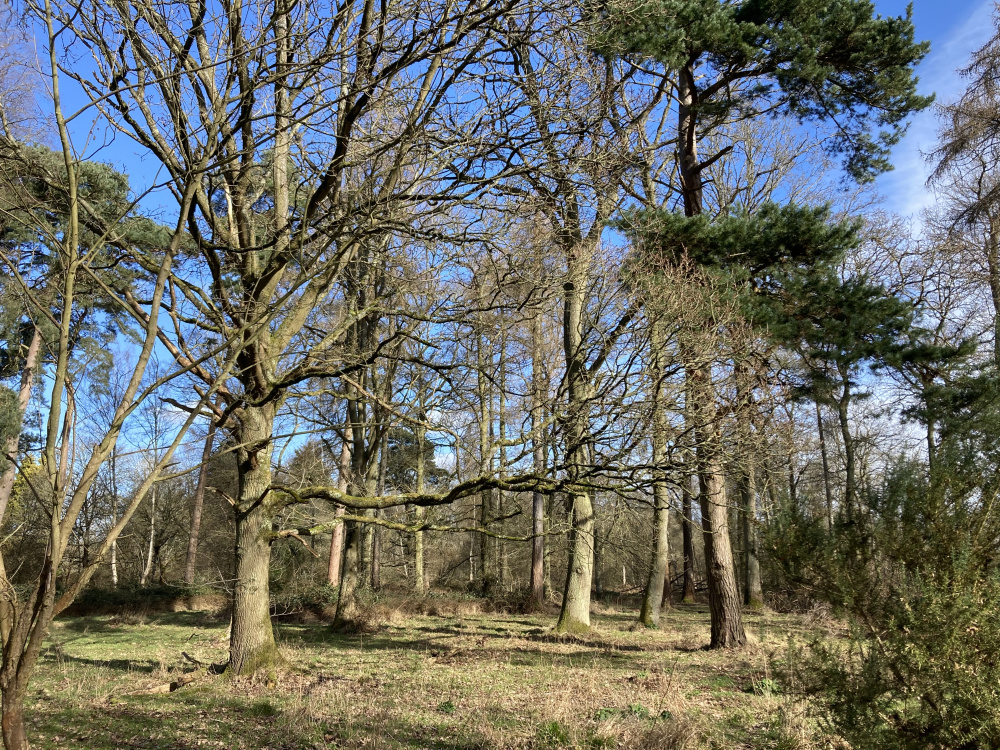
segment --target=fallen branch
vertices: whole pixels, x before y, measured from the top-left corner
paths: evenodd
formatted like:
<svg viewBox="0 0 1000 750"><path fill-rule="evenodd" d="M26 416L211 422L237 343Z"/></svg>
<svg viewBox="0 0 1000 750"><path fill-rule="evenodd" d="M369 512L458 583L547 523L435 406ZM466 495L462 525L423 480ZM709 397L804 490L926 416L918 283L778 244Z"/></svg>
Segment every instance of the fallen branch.
<svg viewBox="0 0 1000 750"><path fill-rule="evenodd" d="M211 668L187 673L172 682L162 684L146 689L135 692L131 694L162 694L171 693L184 686L205 677L211 673Z"/></svg>

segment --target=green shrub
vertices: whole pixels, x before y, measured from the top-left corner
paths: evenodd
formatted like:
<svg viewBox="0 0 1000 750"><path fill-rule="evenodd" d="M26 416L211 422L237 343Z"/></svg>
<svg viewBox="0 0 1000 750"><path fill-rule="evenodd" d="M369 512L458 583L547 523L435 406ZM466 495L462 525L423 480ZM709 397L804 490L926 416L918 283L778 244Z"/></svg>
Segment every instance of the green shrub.
<svg viewBox="0 0 1000 750"><path fill-rule="evenodd" d="M910 574L890 592L874 598L868 615L851 617L851 632L846 642L815 642L806 650L795 654L794 671L807 693L818 699L830 727L855 747L891 750L1000 748L1000 579L995 573L985 578L971 577L966 561L959 559L949 574Z"/></svg>
<svg viewBox="0 0 1000 750"><path fill-rule="evenodd" d="M951 463L950 444L942 444L934 474L908 460L897 463L877 493L867 493L860 517L827 533L789 517L771 540L788 578L826 600L849 626L846 638L821 638L804 648L790 650L785 686L810 696L827 726L858 749L889 750L1000 748L1000 570L995 559L1000 517L994 506L993 474L977 478L969 473L967 460Z"/></svg>

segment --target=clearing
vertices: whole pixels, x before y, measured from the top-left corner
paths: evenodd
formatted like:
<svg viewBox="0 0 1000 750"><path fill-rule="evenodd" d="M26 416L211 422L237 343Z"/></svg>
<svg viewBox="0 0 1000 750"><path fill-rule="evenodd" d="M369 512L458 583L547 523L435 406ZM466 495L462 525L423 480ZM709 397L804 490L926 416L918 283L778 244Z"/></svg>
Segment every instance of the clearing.
<svg viewBox="0 0 1000 750"><path fill-rule="evenodd" d="M244 679L208 675L167 695L140 692L196 669L181 652L207 662L226 660L228 618L200 612L180 612L152 616L63 618L56 623L27 702L30 737L35 748L295 748L645 748L826 748L802 704L783 695L773 666L786 652L789 639L805 640L824 631L803 617L766 612L745 614L752 645L739 653L703 651L709 637L709 614L704 605L678 606L664 613L661 631L631 631L635 610L595 604L595 629L587 637L557 638L549 634L554 615L481 614L475 601L451 601L430 605L382 605L380 625L370 634L338 635L323 623L277 625L277 634L289 665L275 675Z"/></svg>

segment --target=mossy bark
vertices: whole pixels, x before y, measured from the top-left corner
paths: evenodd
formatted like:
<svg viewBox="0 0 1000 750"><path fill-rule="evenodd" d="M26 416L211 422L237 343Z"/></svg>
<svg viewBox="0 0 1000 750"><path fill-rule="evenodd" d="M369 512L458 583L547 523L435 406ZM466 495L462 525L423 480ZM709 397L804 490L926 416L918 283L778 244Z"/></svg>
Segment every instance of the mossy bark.
<svg viewBox="0 0 1000 750"><path fill-rule="evenodd" d="M580 492L573 496L572 524L566 585L560 615L555 628L556 633L584 633L590 630L590 600L593 570L593 560L594 518L592 501L587 493Z"/></svg>
<svg viewBox="0 0 1000 750"><path fill-rule="evenodd" d="M649 577L644 594L638 621L647 628L658 628L659 626L669 564L669 500L667 487L664 481L658 481L654 486L654 544Z"/></svg>
<svg viewBox="0 0 1000 750"><path fill-rule="evenodd" d="M271 669L280 660L270 620L269 577L274 507L268 494L271 483L271 460L274 407L247 407L241 416L240 437L243 445L237 453L239 495L236 507L236 580L234 589L229 671L236 675L248 674L263 669Z"/></svg>
<svg viewBox="0 0 1000 750"><path fill-rule="evenodd" d="M229 669L233 674L240 675L252 673L262 668L271 669L279 659L270 617L269 594L269 580L271 541L271 520L264 506L258 506L237 518L236 533L236 581L234 590Z"/></svg>

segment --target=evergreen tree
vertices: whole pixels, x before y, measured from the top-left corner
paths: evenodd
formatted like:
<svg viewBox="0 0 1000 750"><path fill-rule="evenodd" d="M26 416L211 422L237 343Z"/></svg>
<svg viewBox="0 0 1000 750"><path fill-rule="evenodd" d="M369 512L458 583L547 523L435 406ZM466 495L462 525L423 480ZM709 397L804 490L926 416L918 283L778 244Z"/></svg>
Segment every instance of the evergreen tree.
<svg viewBox="0 0 1000 750"><path fill-rule="evenodd" d="M742 3L719 0L651 0L637 4L611 3L595 7L596 25L595 46L607 54L649 56L676 73L677 126L679 190L687 218L703 213L703 171L733 148L730 144L710 156L699 155L699 143L706 135L738 120L778 114L833 124L834 135L827 143L831 150L844 156L847 172L861 182L889 169L888 152L905 131L905 119L911 112L927 107L932 99L917 95L913 68L928 50L928 44L914 42L911 16L884 19L874 15L874 6L866 0L748 0ZM713 647L741 646L745 641L728 538L724 478L721 474L721 449L709 428L696 442L709 558L714 544L720 557L708 564ZM711 372L688 361L689 392L694 408L691 413L711 423L713 392Z"/></svg>

